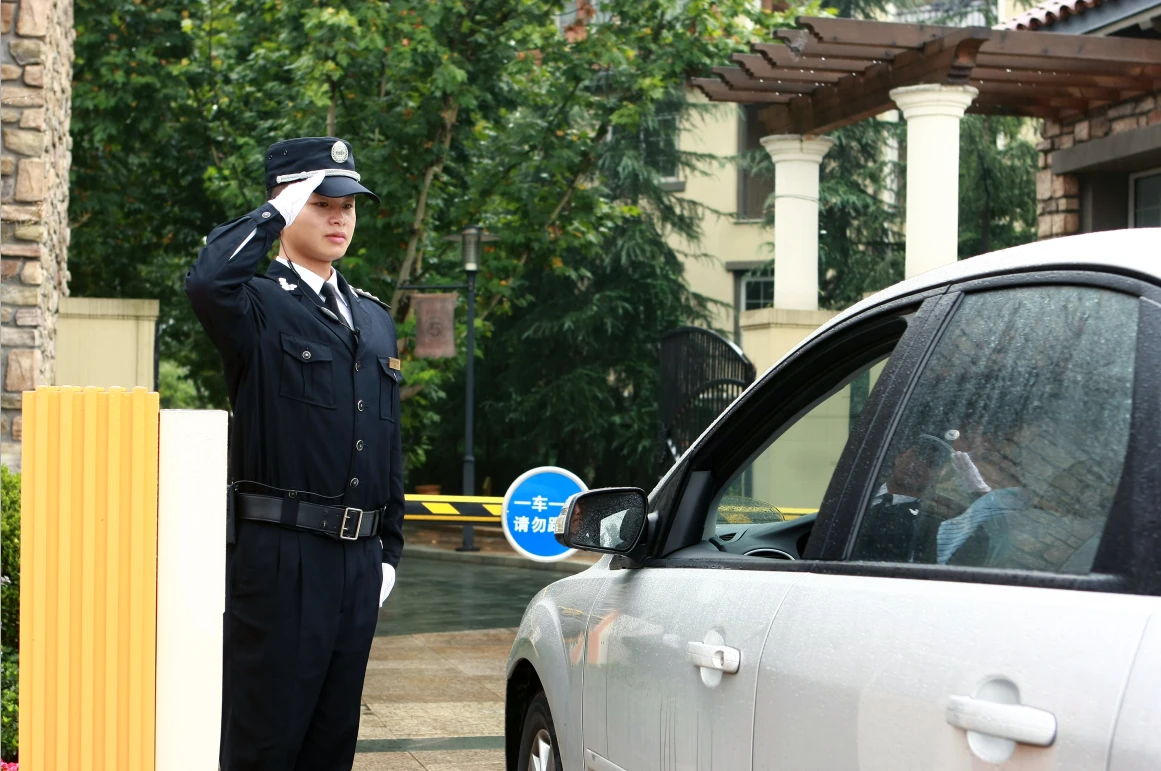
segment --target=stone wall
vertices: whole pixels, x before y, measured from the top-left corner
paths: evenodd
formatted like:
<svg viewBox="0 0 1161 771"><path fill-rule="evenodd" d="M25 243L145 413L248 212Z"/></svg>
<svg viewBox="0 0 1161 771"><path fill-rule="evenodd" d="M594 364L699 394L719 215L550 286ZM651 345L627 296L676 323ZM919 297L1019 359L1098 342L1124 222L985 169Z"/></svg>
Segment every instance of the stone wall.
<svg viewBox="0 0 1161 771"><path fill-rule="evenodd" d="M71 153L70 122L74 32L72 0L23 0L1 3L2 19L0 26L0 102L2 125L0 196L0 254L2 258L0 293L2 410L0 421L0 462L18 470L22 428L20 414L21 392L53 382L56 315L60 296L67 292L68 192Z"/></svg>
<svg viewBox="0 0 1161 771"><path fill-rule="evenodd" d="M1154 94L1089 112L1083 117L1064 122L1045 120L1041 130L1042 140L1037 147L1040 152L1037 180L1038 220L1038 235L1040 239L1075 234L1081 231L1080 179L1072 174L1054 175L1052 171L1052 156L1054 152L1070 148L1082 143L1147 127L1161 122L1161 95Z"/></svg>

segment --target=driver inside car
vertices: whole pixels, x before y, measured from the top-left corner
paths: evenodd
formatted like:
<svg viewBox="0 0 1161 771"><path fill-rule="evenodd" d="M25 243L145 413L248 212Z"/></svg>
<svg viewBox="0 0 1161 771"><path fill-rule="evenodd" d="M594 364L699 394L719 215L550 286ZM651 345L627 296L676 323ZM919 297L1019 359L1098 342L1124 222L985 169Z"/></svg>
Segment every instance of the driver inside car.
<svg viewBox="0 0 1161 771"><path fill-rule="evenodd" d="M1025 507L1013 475L1004 471L1003 455L979 432L969 439L953 428L938 436L933 433L919 433L893 458L887 478L877 490L865 517L855 559L861 559L946 564L988 520L1017 506ZM958 486L970 499L960 502L937 491L949 465ZM985 458L977 463L975 456Z"/></svg>
<svg viewBox="0 0 1161 771"><path fill-rule="evenodd" d="M917 437L892 459L888 476L876 491L860 528L860 535L853 558L878 561L933 562L934 552L928 545L934 543L934 533L941 519L920 511L922 500L941 470L946 456L945 449L938 444L922 441Z"/></svg>

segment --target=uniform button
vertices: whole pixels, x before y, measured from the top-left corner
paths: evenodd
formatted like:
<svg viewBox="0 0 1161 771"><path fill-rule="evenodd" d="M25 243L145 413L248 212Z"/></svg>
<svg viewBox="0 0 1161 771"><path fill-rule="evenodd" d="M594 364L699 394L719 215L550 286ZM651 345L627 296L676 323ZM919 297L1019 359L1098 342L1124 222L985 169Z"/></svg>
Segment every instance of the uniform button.
<svg viewBox="0 0 1161 771"><path fill-rule="evenodd" d="M356 441L356 450L358 451L362 451L364 446L364 443L361 439Z"/></svg>
<svg viewBox="0 0 1161 771"><path fill-rule="evenodd" d="M262 212L262 216L265 220L266 219L271 217L271 213L268 211Z"/></svg>
<svg viewBox="0 0 1161 771"><path fill-rule="evenodd" d="M311 357L311 352L308 350L304 350L302 353L302 358L305 360L309 360Z"/></svg>
<svg viewBox="0 0 1161 771"><path fill-rule="evenodd" d="M359 482L358 478L353 478L350 483L350 486L353 488L358 486Z"/></svg>
<svg viewBox="0 0 1161 771"><path fill-rule="evenodd" d="M360 370L361 365L359 361L356 361L355 364L355 370L358 371Z"/></svg>
<svg viewBox="0 0 1161 771"><path fill-rule="evenodd" d="M357 407L358 411L364 411L365 406L363 400L359 400L357 404Z"/></svg>

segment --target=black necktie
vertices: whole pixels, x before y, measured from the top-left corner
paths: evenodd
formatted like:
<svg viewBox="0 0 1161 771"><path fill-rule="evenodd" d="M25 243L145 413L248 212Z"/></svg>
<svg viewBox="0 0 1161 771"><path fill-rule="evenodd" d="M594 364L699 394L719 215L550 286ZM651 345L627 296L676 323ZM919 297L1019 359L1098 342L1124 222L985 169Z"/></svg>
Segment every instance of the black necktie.
<svg viewBox="0 0 1161 771"><path fill-rule="evenodd" d="M337 291L333 284L328 282L323 284L322 292L325 307L333 313L337 320L345 326L347 326L344 320L343 314L340 308L339 300Z"/></svg>

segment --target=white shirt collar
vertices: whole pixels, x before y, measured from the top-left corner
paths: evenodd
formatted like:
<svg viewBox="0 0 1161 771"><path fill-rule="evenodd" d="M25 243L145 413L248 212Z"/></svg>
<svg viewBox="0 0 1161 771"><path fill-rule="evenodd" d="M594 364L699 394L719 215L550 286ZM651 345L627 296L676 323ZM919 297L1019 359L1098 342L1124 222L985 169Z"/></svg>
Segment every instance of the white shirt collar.
<svg viewBox="0 0 1161 771"><path fill-rule="evenodd" d="M312 271L302 268L292 268L297 274L315 293L321 297L321 291L324 284L329 283L333 285L337 291L337 295L344 306L347 304L346 299L341 291L337 281L338 274L333 268L330 277L324 280L322 277ZM290 262L285 258L280 255L275 259L290 268Z"/></svg>

